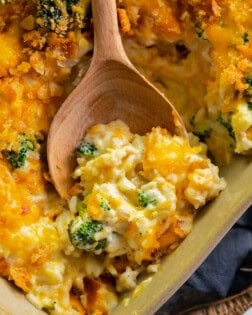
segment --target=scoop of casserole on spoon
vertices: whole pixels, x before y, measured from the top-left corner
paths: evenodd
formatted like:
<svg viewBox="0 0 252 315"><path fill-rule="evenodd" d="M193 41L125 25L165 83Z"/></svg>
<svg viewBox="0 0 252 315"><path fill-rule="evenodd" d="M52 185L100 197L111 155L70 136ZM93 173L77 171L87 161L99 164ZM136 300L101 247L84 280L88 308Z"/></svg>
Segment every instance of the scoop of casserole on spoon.
<svg viewBox="0 0 252 315"><path fill-rule="evenodd" d="M154 126L164 127L172 134L186 136L186 130L181 118L171 103L151 84L137 71L126 56L120 36L117 18L116 0L93 0L92 5L94 29L94 55L89 69L85 76L65 101L55 116L49 131L47 149L47 154L50 174L56 189L62 198L67 199L69 189L72 184L72 174L76 162L75 149L82 139L87 129L93 125L100 123L107 123L116 119L121 119L127 124L133 133L144 134Z"/></svg>

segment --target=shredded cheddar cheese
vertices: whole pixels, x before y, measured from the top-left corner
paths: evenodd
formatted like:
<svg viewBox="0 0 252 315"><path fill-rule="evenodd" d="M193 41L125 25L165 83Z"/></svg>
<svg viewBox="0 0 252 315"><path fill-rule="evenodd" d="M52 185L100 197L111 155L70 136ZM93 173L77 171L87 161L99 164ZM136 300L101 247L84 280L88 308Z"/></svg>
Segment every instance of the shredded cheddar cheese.
<svg viewBox="0 0 252 315"><path fill-rule="evenodd" d="M94 253L98 256L102 254L107 256L107 263L111 265L107 272L116 269L112 258L123 258L128 265L123 273L119 271L111 274L116 280L118 291L134 288L141 268L141 263L154 262L163 254L169 250L174 249L186 235L190 232L195 210L218 195L225 186L224 180L219 178L217 169L203 153L201 145L191 146L188 140L177 136L171 136L166 129L158 127L154 128L144 136L131 134L127 126L122 121L118 120L105 125L95 125L87 133L83 141L77 149L78 155L78 166L74 173L75 179L80 178L81 192L70 200L72 215L68 213L68 231L70 239L69 252L72 247ZM67 216L65 211L62 215Z"/></svg>

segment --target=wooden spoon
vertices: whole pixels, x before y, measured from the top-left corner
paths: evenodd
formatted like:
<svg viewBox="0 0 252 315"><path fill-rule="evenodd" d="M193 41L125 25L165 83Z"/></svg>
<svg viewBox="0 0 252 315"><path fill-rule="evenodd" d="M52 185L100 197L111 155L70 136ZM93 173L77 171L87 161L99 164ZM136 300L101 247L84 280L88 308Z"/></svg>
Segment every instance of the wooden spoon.
<svg viewBox="0 0 252 315"><path fill-rule="evenodd" d="M80 83L73 91L66 100L55 116L50 128L47 147L47 154L50 174L56 189L62 198L67 199L69 189L73 183L71 177L76 162L75 149L82 139L87 129L91 126L98 123L108 123L116 119L121 119L129 126L132 132L142 134L150 131L153 126L165 127L173 134L178 134L186 137L187 133L181 118L170 102L136 70L127 57L122 44L117 21L116 0L93 0L92 5L94 28L94 55L89 69L85 76Z"/></svg>

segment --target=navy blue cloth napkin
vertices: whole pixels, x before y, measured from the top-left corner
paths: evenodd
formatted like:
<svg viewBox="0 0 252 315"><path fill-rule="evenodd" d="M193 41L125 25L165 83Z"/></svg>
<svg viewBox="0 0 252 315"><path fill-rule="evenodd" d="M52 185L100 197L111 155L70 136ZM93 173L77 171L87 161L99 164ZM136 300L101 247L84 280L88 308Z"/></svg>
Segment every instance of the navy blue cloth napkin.
<svg viewBox="0 0 252 315"><path fill-rule="evenodd" d="M198 290L212 294L221 297L227 296L233 282L236 274L243 262L250 253L252 253L252 207L247 210L247 211L217 246L204 262L187 282L187 284Z"/></svg>

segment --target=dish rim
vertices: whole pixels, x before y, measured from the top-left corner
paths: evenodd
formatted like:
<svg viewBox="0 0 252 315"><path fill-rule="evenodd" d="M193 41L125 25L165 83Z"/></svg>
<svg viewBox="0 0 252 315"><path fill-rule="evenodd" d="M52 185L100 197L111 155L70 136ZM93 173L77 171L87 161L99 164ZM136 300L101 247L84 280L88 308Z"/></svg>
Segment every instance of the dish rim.
<svg viewBox="0 0 252 315"><path fill-rule="evenodd" d="M152 280L148 286L138 295L134 297L134 290L124 296L125 301L129 300L129 304L126 306L121 302L109 315L152 315L166 302L193 273L216 246L233 225L252 203L252 193L251 188L252 168L251 157L244 157L240 156L221 171L221 175L224 176L227 182L227 188L213 201L201 209L195 218L192 231L174 251L163 258L159 271L152 276ZM41 315L46 313L35 308L18 289L13 287L7 280L0 278L0 290L4 292L0 296L0 310L2 315L16 315L18 310L18 315ZM210 224L211 227L201 243L197 244L196 240L201 234L202 230L209 226L208 222L217 224ZM217 209L222 206L227 212L226 201L230 202L228 215L225 217L225 211L222 212ZM184 257L189 248L189 251L194 250L194 255ZM165 280L169 277L170 281ZM217 221L215 215L217 215Z"/></svg>

